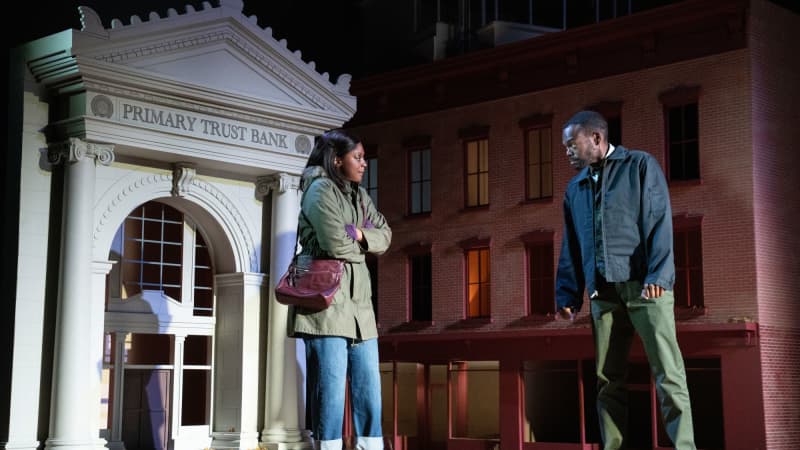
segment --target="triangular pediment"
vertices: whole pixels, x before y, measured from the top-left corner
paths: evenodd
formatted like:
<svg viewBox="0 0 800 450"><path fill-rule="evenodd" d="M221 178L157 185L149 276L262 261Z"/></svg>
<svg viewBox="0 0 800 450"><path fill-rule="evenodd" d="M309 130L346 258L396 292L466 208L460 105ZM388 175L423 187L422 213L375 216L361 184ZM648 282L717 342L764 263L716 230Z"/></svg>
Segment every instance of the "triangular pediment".
<svg viewBox="0 0 800 450"><path fill-rule="evenodd" d="M165 58L143 58L137 61L131 61L131 66L173 79L221 91L247 95L275 102L299 105L310 105L310 100L306 98L292 86L287 86L286 80L281 80L274 74L260 67L244 55L224 43L189 51L176 52Z"/></svg>
<svg viewBox="0 0 800 450"><path fill-rule="evenodd" d="M81 7L84 29L75 32L73 53L88 66L92 65L123 68L133 73L145 75L148 80L160 79L186 86L189 90L196 86L199 91L250 99L270 104L338 116L347 120L355 112L355 98L349 94L349 75L342 75L334 84L326 74L317 73L314 62L303 62L301 52L289 50L286 41L273 38L270 28L260 29L254 16L246 17L241 13L242 1L223 0L216 9L207 4L203 10L196 11L189 6L183 15L170 10L165 18L152 11L147 21L134 16L128 25L114 18L109 29L104 28L99 17L89 8Z"/></svg>

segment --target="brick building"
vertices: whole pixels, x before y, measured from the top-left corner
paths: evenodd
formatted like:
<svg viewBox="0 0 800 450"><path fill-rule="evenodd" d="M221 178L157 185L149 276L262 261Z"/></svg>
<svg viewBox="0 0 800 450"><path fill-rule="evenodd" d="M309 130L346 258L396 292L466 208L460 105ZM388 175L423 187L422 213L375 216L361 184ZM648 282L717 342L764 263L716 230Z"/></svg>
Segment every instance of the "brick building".
<svg viewBox="0 0 800 450"><path fill-rule="evenodd" d="M762 0L684 2L355 81L351 89L359 108L348 126L365 139L370 159L368 185L395 232L391 250L377 261L379 321L384 392L384 430L395 442L395 448L422 449L596 449L600 440L594 405L595 387L592 335L586 306L573 324L554 319L553 282L562 234L562 197L573 170L566 162L560 142L561 125L578 109L593 108L609 117L611 142L651 152L661 163L670 185L676 248L678 336L686 362L699 449L800 449L800 391L794 385L800 374L799 328L794 313L793 281L800 275L800 239L796 236L798 185L793 173L800 159L790 146L800 139L796 125L800 67L790 44L800 20L796 14ZM631 352L631 448L671 447L659 421L654 386L639 342Z"/></svg>

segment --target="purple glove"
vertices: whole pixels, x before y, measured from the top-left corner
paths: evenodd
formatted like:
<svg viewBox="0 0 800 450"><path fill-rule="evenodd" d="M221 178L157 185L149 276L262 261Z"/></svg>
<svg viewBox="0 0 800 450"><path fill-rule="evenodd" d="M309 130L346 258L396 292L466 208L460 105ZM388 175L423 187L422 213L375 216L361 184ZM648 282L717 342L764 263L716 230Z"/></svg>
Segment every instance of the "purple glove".
<svg viewBox="0 0 800 450"><path fill-rule="evenodd" d="M345 227L345 233L355 241L357 241L358 237L355 225L353 224L346 224Z"/></svg>
<svg viewBox="0 0 800 450"><path fill-rule="evenodd" d="M368 229L375 228L374 224L367 218L364 219L363 227L364 229Z"/></svg>

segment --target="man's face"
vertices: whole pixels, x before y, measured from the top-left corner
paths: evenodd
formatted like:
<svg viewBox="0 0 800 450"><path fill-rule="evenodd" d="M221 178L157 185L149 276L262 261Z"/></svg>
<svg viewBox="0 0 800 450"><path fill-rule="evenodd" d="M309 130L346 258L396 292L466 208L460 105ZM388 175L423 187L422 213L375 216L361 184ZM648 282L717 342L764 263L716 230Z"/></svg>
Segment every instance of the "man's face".
<svg viewBox="0 0 800 450"><path fill-rule="evenodd" d="M575 125L569 125L563 129L562 142L566 149L566 154L569 159L570 164L578 171L587 165L599 162L603 156L603 152L600 134L596 132L588 132Z"/></svg>

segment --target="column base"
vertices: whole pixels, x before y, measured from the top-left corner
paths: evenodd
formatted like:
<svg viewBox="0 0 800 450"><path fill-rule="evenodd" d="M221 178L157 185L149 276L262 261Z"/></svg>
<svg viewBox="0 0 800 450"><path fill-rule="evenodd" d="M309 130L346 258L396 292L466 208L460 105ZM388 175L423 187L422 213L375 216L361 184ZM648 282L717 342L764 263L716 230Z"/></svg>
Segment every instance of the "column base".
<svg viewBox="0 0 800 450"><path fill-rule="evenodd" d="M212 432L211 434L212 440L210 449L254 449L259 447L258 432Z"/></svg>
<svg viewBox="0 0 800 450"><path fill-rule="evenodd" d="M309 450L314 448L310 435L310 430L285 429L277 428L275 429L263 430L261 439L260 448L271 450Z"/></svg>
<svg viewBox="0 0 800 450"><path fill-rule="evenodd" d="M68 450L105 450L107 442L105 439L48 439L45 443L45 450L57 450L61 449Z"/></svg>

